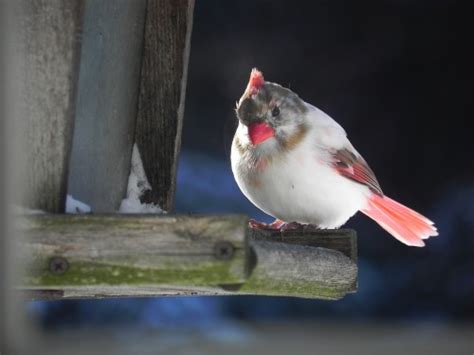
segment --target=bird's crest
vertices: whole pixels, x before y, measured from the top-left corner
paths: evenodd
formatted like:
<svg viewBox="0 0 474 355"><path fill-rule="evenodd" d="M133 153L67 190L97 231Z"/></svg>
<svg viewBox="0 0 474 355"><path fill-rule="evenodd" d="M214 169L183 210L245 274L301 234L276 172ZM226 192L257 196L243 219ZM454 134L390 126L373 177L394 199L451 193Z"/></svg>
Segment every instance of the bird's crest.
<svg viewBox="0 0 474 355"><path fill-rule="evenodd" d="M258 69L254 68L253 68L251 72L249 82L247 86L247 90L246 91L248 95L252 95L256 93L265 83L265 81L263 75Z"/></svg>

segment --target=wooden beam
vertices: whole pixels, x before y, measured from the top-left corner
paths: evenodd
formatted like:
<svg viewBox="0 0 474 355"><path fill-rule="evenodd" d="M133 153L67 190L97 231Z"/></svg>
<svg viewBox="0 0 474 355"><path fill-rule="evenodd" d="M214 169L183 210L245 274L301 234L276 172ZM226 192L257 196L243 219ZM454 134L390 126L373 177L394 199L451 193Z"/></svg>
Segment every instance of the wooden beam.
<svg viewBox="0 0 474 355"><path fill-rule="evenodd" d="M239 291L255 294L303 297L307 298L336 299L342 298L347 293L357 292L357 239L355 231L347 229L321 230L308 227L303 230L292 230L283 232L253 229L249 229L251 250L250 254L256 261L251 263L255 265L249 278Z"/></svg>
<svg viewBox="0 0 474 355"><path fill-rule="evenodd" d="M174 204L176 170L181 141L181 132L184 109L187 72L192 24L194 0L148 0L147 5L144 46L138 107L138 112L135 138L140 152L146 174L152 189L144 195L143 202L159 204L165 211L172 211Z"/></svg>
<svg viewBox="0 0 474 355"><path fill-rule="evenodd" d="M74 138L71 160L71 172L69 176L69 192L76 198L90 205L94 212L103 213L117 212L125 194L128 180L134 135L143 42L146 0L86 0L83 39Z"/></svg>
<svg viewBox="0 0 474 355"><path fill-rule="evenodd" d="M258 240L274 242L283 242L287 244L326 248L339 251L346 256L355 262L357 262L357 236L355 230L349 229L329 229L323 230L310 226L304 226L303 229L288 230L283 232L278 231L255 229L250 229L249 231L251 240Z"/></svg>
<svg viewBox="0 0 474 355"><path fill-rule="evenodd" d="M25 173L26 191L23 206L55 213L64 211L69 157L71 149L77 76L79 66L80 48L80 39L83 15L83 1L43 0L32 0L22 1L23 7L19 20L21 24L18 45L20 49L21 83L21 108L24 148L26 155L26 166Z"/></svg>
<svg viewBox="0 0 474 355"><path fill-rule="evenodd" d="M20 224L27 237L21 248L22 258L26 263L27 273L24 280L24 285L30 287L40 286L44 289L67 288L107 286L126 286L137 289L160 285L172 288L173 285L193 287L240 283L245 280L245 244L246 218L241 216L217 217L156 217L148 215L113 215L105 216L83 215L46 215L29 218Z"/></svg>
<svg viewBox="0 0 474 355"><path fill-rule="evenodd" d="M242 216L220 216L200 217L178 216L78 215L46 215L23 218L19 224L24 235L19 248L26 271L24 278L18 286L28 293L28 297L43 299L156 296L171 295L233 295L242 294L273 295L329 299L337 299L356 289L357 267L353 259L340 252L341 244L353 245L354 234L349 231L300 232L293 244L290 238L264 240L268 233L247 229L247 219ZM328 232L333 234L334 246L327 237ZM316 247L315 239L326 247Z"/></svg>

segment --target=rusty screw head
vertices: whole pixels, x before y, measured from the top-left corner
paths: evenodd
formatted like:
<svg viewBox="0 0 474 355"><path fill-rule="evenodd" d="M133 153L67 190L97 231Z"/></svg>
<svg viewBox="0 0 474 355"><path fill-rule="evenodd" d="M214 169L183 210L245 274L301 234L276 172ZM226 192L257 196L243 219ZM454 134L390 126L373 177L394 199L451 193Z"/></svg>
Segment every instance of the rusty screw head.
<svg viewBox="0 0 474 355"><path fill-rule="evenodd" d="M60 275L66 272L69 266L68 261L63 257L56 256L51 258L49 264L49 268L51 272L52 273L56 275Z"/></svg>
<svg viewBox="0 0 474 355"><path fill-rule="evenodd" d="M233 244L229 242L224 241L222 242L217 242L214 246L214 253L216 258L222 260L228 260L232 258L234 254L234 248Z"/></svg>

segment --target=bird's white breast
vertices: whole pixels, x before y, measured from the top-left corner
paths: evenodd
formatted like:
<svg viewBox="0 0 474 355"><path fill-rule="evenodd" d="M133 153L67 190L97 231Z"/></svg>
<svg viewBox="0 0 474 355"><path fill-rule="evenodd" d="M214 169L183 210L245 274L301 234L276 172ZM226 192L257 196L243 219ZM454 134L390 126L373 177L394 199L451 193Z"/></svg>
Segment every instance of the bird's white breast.
<svg viewBox="0 0 474 355"><path fill-rule="evenodd" d="M286 222L312 223L322 228L336 228L343 224L360 209L364 207L369 193L368 188L339 175L327 162L314 147L314 137L307 135L299 145L289 152L282 152L265 163L258 169L254 169L255 157L243 153L237 147L234 140L231 156L232 169L238 185L246 197L259 208L270 215ZM262 150L271 149L271 144L277 144L271 140L262 143Z"/></svg>

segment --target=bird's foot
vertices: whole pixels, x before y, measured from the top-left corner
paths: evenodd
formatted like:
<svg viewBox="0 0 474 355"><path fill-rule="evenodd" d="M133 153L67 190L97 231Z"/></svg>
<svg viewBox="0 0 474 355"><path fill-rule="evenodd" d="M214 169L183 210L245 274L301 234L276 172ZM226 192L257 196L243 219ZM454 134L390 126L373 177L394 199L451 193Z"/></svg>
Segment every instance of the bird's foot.
<svg viewBox="0 0 474 355"><path fill-rule="evenodd" d="M266 223L257 221L251 218L249 222L249 227L256 229L285 232L288 231L313 231L319 229L316 225L308 224L301 224L297 222L286 222L276 219L271 223Z"/></svg>
<svg viewBox="0 0 474 355"><path fill-rule="evenodd" d="M306 225L295 222L291 222L289 223L285 223L280 227L280 231L282 232L289 231L303 230L305 226Z"/></svg>
<svg viewBox="0 0 474 355"><path fill-rule="evenodd" d="M253 219L250 219L249 223L249 227L256 229L273 230L281 230L282 226L286 223L282 221L277 219L271 223L269 224L262 222L257 221Z"/></svg>

